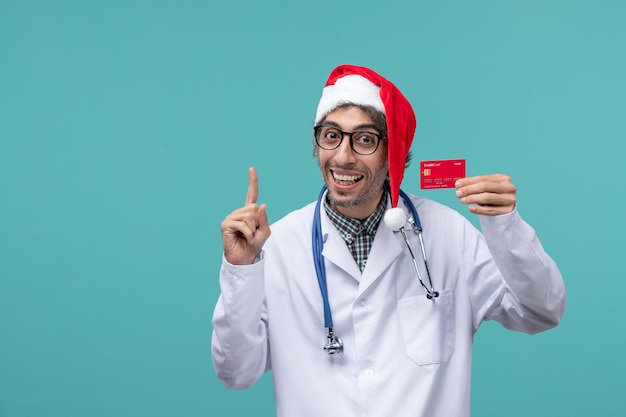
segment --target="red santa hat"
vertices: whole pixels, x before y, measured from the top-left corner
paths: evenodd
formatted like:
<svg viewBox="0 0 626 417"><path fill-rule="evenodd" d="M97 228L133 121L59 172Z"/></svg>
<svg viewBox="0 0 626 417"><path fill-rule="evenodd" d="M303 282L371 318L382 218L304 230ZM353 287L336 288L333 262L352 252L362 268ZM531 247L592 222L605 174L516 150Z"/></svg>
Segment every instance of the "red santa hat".
<svg viewBox="0 0 626 417"><path fill-rule="evenodd" d="M404 175L405 163L414 135L416 127L416 120L414 112L410 103L395 85L372 70L364 67L349 65L340 65L331 72L324 88L316 113L315 124L319 123L327 114L342 104L348 103L371 106L385 114L387 127L389 180L392 209L385 214L385 223L393 229L398 229L404 225L406 218L403 210L397 209L399 197L400 186Z"/></svg>

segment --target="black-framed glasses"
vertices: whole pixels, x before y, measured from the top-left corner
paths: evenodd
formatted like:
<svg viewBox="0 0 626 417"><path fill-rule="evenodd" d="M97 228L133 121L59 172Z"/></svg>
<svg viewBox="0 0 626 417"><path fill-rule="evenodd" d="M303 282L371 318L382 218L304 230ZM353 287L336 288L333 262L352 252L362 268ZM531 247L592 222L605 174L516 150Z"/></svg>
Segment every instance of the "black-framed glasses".
<svg viewBox="0 0 626 417"><path fill-rule="evenodd" d="M314 134L317 145L321 148L327 150L333 150L338 148L341 144L345 136L348 135L350 139L350 144L353 151L361 155L369 155L375 153L383 139L382 135L369 131L363 131L345 132L334 126L320 125L314 127Z"/></svg>

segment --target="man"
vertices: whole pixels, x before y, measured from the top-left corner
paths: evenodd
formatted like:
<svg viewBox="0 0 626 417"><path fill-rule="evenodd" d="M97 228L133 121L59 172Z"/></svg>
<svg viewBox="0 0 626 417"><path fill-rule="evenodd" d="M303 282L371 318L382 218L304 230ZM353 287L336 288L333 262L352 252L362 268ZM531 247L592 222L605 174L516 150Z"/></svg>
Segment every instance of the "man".
<svg viewBox="0 0 626 417"><path fill-rule="evenodd" d="M516 208L516 189L508 176L497 174L460 179L455 192L472 213L480 215L482 234L456 211L422 197L403 195L400 185L416 125L412 107L396 86L370 69L343 64L332 71L322 94L315 121L315 152L327 190L321 191L319 201L306 206L269 226L265 205L257 205L258 183L256 171L251 167L245 206L231 213L222 223L224 256L220 274L221 293L213 317L212 358L218 376L225 385L234 389L246 389L270 368L273 373L278 417L365 416L385 417L424 416L468 416L472 340L481 322L495 319L511 330L534 333L554 327L561 319L567 298L559 270L543 249L532 228L521 220ZM418 218L424 233L411 225Z"/></svg>

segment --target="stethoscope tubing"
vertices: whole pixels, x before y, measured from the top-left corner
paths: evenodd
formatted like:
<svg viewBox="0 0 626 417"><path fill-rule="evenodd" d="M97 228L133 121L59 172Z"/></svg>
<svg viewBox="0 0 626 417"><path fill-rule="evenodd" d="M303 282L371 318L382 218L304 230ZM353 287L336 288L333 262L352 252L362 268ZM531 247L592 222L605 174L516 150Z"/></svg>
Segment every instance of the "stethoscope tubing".
<svg viewBox="0 0 626 417"><path fill-rule="evenodd" d="M327 333L328 343L324 348L332 357L336 358L341 357L343 350L343 342L334 333L332 315L329 302L326 274L324 259L322 255L324 240L321 228L321 216L320 212L322 199L327 189L325 184L320 191L315 209L312 230L312 248L314 264L323 303L324 317L324 325L327 329ZM428 268L427 260L422 233L422 229L419 217L415 206L408 195L401 190L398 191L404 202L411 212L411 216L407 220L418 235L422 257L430 286L429 289L425 284L418 266L417 260L409 243L404 226L399 229L410 253L421 286L425 289L428 300L438 297L439 293L434 289Z"/></svg>
<svg viewBox="0 0 626 417"><path fill-rule="evenodd" d="M319 285L323 301L324 319L324 326L332 330L333 326L332 316L329 301L327 286L325 266L322 254L323 246L323 237L321 229L321 218L320 211L321 201L327 188L325 184L321 189L315 209L313 224L312 242L313 252L314 264Z"/></svg>

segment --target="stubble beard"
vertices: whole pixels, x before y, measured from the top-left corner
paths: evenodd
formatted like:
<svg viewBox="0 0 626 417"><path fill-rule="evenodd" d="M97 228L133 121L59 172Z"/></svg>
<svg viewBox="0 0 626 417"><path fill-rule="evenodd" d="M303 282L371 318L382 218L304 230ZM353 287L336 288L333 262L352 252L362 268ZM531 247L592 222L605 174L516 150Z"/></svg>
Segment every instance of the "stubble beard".
<svg viewBox="0 0 626 417"><path fill-rule="evenodd" d="M387 176L388 168L387 170L388 164L386 160L385 161L384 166L376 173L371 184L371 186L364 189L353 199L342 199L334 198L334 193L329 190L327 196L329 203L333 206L348 209L356 207L370 200L378 194L380 193L384 186ZM327 166L324 172L328 172L330 171ZM328 181L332 181L331 177Z"/></svg>

